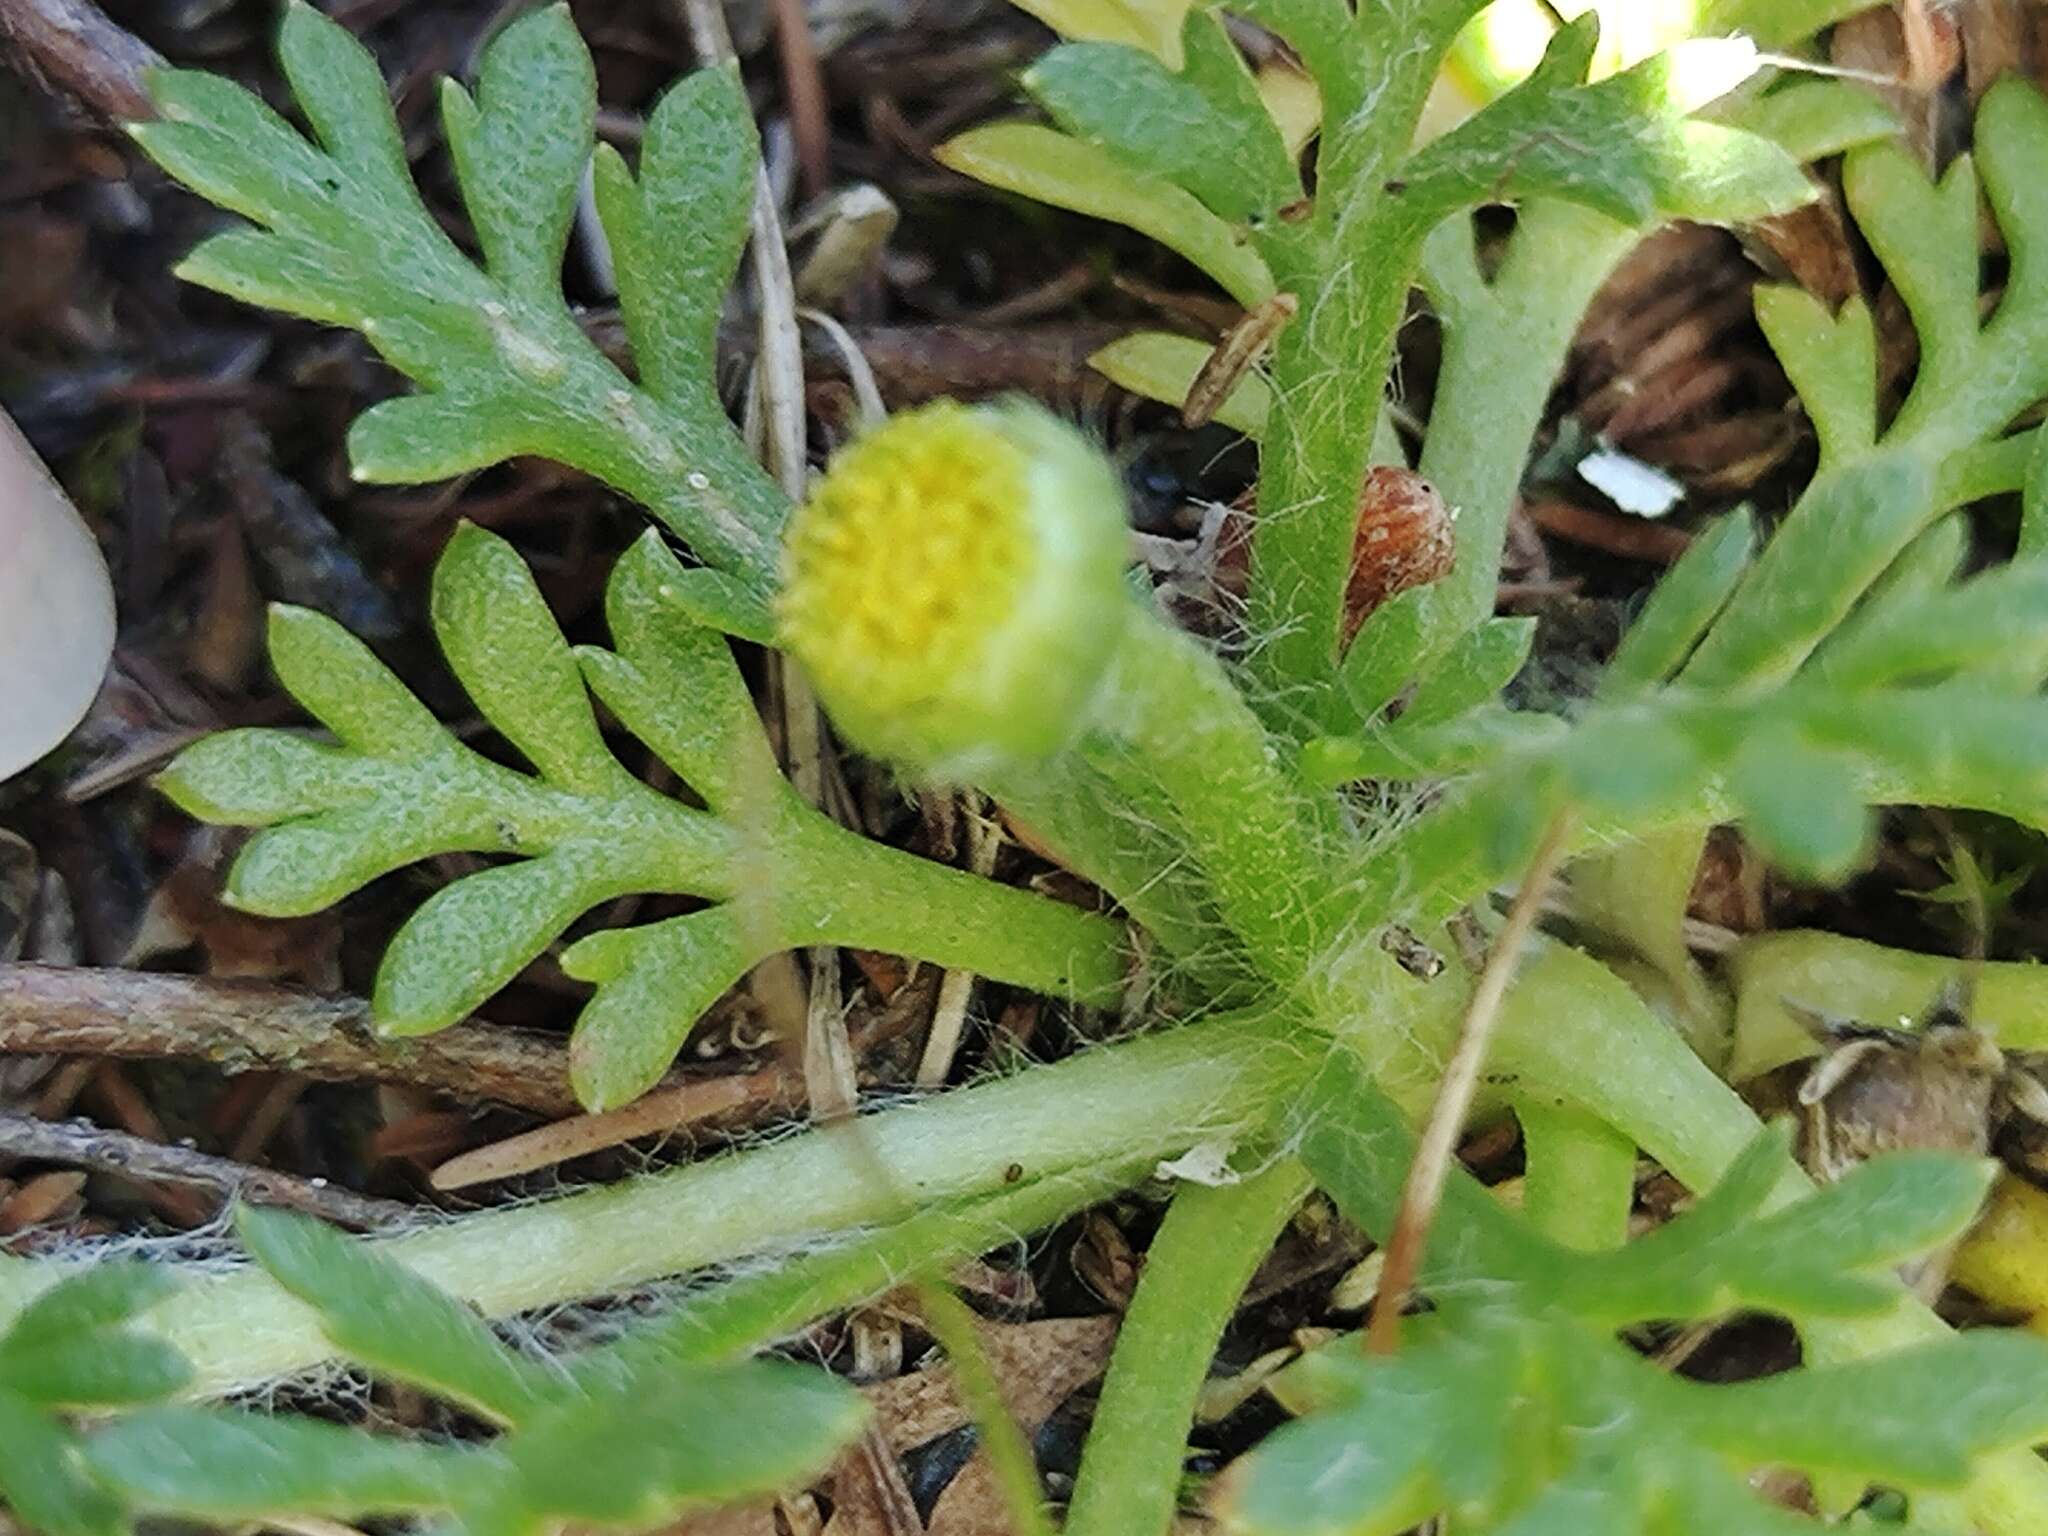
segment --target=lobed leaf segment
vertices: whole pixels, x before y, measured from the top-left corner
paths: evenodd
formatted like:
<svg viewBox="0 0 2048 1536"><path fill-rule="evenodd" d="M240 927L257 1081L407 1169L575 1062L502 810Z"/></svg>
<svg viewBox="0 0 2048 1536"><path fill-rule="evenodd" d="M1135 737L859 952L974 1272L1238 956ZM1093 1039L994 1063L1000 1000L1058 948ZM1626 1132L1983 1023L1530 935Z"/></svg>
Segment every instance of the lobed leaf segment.
<svg viewBox="0 0 2048 1536"><path fill-rule="evenodd" d="M171 1515L212 1522L431 1515L448 1532L526 1536L572 1523L641 1527L777 1488L821 1469L866 1420L866 1406L852 1388L819 1370L738 1357L758 1341L743 1328L774 1317L772 1309L727 1306L725 1323L700 1313L680 1341L673 1327L646 1328L553 1365L508 1349L470 1309L398 1263L308 1218L245 1207L236 1217L238 1236L263 1269L314 1313L337 1351L458 1407L499 1432L487 1439L437 1442L383 1436L318 1418L164 1402L190 1380L188 1364L171 1345L131 1324L176 1286L169 1270L116 1263L81 1271L37 1297L0 1337L0 1417L9 1446L0 1485L12 1508L50 1536L120 1536L140 1517ZM57 1414L127 1409L116 1422L82 1432ZM651 1414L663 1433L645 1433Z"/></svg>
<svg viewBox="0 0 2048 1536"><path fill-rule="evenodd" d="M637 177L608 145L591 151L596 104L592 63L563 3L515 21L484 52L474 97L450 79L440 97L444 129L483 260L473 261L427 211L414 185L381 74L363 46L304 0L289 0L278 36L279 61L315 136L310 142L249 91L211 73L160 69L149 80L160 118L129 129L149 157L201 195L253 223L206 239L177 269L185 279L250 302L357 331L423 391L372 407L351 428L348 448L356 477L378 484L440 479L530 453L579 467L636 499L758 600L771 590L786 499L750 456L719 401L714 376L718 316L744 241L759 157L752 119L735 70L705 68L674 87L649 116ZM621 304L638 378L628 378L584 332L562 294L561 264L586 166L619 272Z"/></svg>
<svg viewBox="0 0 2048 1536"><path fill-rule="evenodd" d="M285 606L271 617L271 659L283 683L336 738L332 745L292 731L244 730L218 734L181 755L159 784L183 808L210 821L264 827L232 867L226 896L241 909L279 917L317 911L404 864L456 851L511 859L460 878L426 900L389 944L372 999L376 1028L395 1037L435 1032L475 1010L592 908L630 893L700 897L712 904L676 917L589 933L560 953L564 971L597 987L571 1038L577 1095L594 1109L630 1100L658 1079L706 1007L769 954L824 942L889 950L1104 1004L1121 993L1120 931L1111 921L866 842L808 807L782 777L726 639L690 613L706 573L685 570L650 531L616 565L606 599L616 649L568 646L521 560L500 538L468 525L456 533L435 572L431 613L447 659L485 718L535 770L524 774L459 741L358 641L322 615ZM699 809L651 789L620 764L600 730L592 694L703 802Z"/></svg>

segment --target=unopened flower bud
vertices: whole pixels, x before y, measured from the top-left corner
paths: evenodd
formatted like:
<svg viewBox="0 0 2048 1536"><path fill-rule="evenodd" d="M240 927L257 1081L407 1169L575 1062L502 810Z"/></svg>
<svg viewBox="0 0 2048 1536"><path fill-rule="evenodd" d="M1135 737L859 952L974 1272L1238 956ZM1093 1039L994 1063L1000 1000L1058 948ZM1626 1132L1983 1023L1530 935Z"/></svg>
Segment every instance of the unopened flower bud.
<svg viewBox="0 0 2048 1536"><path fill-rule="evenodd" d="M1121 485L1110 463L1080 433L1035 405L1017 401L972 407L941 401L894 418L840 452L789 528L777 621L783 646L801 662L837 726L860 748L940 777L968 777L991 767L1043 758L1057 752L1085 725L1131 606L1122 578L1127 544Z"/></svg>

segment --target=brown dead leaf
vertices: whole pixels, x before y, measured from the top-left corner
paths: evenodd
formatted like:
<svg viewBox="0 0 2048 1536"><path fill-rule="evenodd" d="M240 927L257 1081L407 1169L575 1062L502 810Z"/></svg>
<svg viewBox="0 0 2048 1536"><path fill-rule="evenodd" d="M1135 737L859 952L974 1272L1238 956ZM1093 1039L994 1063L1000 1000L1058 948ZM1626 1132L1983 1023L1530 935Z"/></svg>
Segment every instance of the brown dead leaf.
<svg viewBox="0 0 2048 1536"><path fill-rule="evenodd" d="M1120 1312L1128 1306L1136 1286L1141 1262L1122 1230L1102 1211L1092 1211L1084 1218L1081 1233L1070 1252L1070 1262L1076 1274L1097 1296Z"/></svg>
<svg viewBox="0 0 2048 1536"><path fill-rule="evenodd" d="M976 1331L1011 1411L1030 1433L1079 1387L1094 1379L1105 1368L1119 1321L1114 1316L1050 1319L1018 1324L980 1323ZM864 1389L888 1442L899 1454L968 1424L970 1416L955 1394L950 1366L942 1364Z"/></svg>
<svg viewBox="0 0 2048 1536"><path fill-rule="evenodd" d="M243 837L217 828L199 828L189 837L183 857L152 894L122 963L127 965L197 946L205 957L206 974L216 977L302 982L322 992L340 988L339 947L341 932L338 917L331 911L306 918L280 919L258 917L229 908L221 900L225 871Z"/></svg>
<svg viewBox="0 0 2048 1536"><path fill-rule="evenodd" d="M862 1439L840 1457L829 1478L834 1512L824 1528L823 1536L926 1536L926 1527L918 1512L899 1461L879 1426L872 1424Z"/></svg>
<svg viewBox="0 0 2048 1536"><path fill-rule="evenodd" d="M0 1234L10 1235L74 1215L82 1208L79 1198L86 1183L86 1174L74 1171L51 1171L25 1179L0 1203Z"/></svg>
<svg viewBox="0 0 2048 1536"><path fill-rule="evenodd" d="M1773 268L1834 310L1862 291L1841 200L1831 187L1822 187L1816 200L1788 213L1759 220L1743 232L1751 251L1761 253L1766 269Z"/></svg>

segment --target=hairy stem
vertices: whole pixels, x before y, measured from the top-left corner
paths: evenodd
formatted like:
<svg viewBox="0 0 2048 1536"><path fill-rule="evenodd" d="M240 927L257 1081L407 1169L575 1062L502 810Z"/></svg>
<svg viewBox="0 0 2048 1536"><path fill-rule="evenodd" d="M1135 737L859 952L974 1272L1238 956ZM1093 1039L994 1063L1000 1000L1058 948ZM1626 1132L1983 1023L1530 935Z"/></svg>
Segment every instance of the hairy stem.
<svg viewBox="0 0 2048 1536"><path fill-rule="evenodd" d="M1523 1213L1537 1231L1564 1245L1589 1251L1617 1248L1626 1241L1633 1197L1636 1151L1633 1140L1586 1111L1528 1095L1516 1099L1515 1108L1522 1132L1526 1163Z"/></svg>
<svg viewBox="0 0 2048 1536"><path fill-rule="evenodd" d="M1066 1536L1161 1536L1171 1525L1194 1406L1218 1342L1253 1274L1312 1185L1304 1168L1290 1157L1239 1184L1219 1187L1186 1186L1177 1194L1148 1252L1141 1280L1119 1332L1067 1514Z"/></svg>
<svg viewBox="0 0 2048 1536"><path fill-rule="evenodd" d="M1254 662L1277 720L1316 710L1337 658L1343 601L1360 489L1381 410L1392 347L1430 222L1386 189L1407 152L1431 81L1453 38L1484 0L1399 0L1362 9L1354 23L1363 64L1356 91L1363 105L1323 141L1318 156L1318 187L1312 235L1307 241L1281 240L1276 259L1303 245L1322 258L1293 285L1305 308L1275 350L1272 374L1276 407L1262 443L1258 517L1254 528L1251 624L1267 640ZM1296 262L1275 259L1284 281L1296 275Z"/></svg>
<svg viewBox="0 0 2048 1536"><path fill-rule="evenodd" d="M493 1318L621 1289L899 1217L905 1195L922 1204L957 1200L1037 1180L1171 1157L1204 1139L1233 1137L1254 1127L1307 1064L1281 1041L1279 1022L1238 1015L1096 1051L985 1086L960 1091L857 1121L889 1182L854 1176L835 1137L814 1134L539 1204L494 1210L375 1241L386 1252ZM198 1390L216 1392L307 1368L333 1354L313 1315L259 1271L191 1271L190 1284L151 1313L155 1327L194 1361ZM17 1260L0 1268L0 1326L32 1294L67 1272L66 1265ZM1082 1179L1075 1204L1093 1198L1093 1179Z"/></svg>
<svg viewBox="0 0 2048 1536"><path fill-rule="evenodd" d="M1134 810L1119 803L1101 776L1071 757L1028 769L983 776L981 786L1055 852L1062 863L1105 889L1154 941L1181 960L1212 954L1229 936L1197 874L1159 827L1144 824Z"/></svg>
<svg viewBox="0 0 2048 1536"><path fill-rule="evenodd" d="M1323 864L1314 834L1315 808L1281 764L1279 750L1217 660L1192 638L1145 614L1129 621L1102 717L1116 737L1091 746L1089 760L1135 804L1163 801L1176 831L1208 879L1220 911L1269 981L1284 989L1293 984L1328 937L1327 885L1316 877Z"/></svg>
<svg viewBox="0 0 2048 1536"><path fill-rule="evenodd" d="M923 859L849 832L819 815L792 804L779 840L783 854L777 863L779 909L787 914L784 937L793 947L824 944L871 949L916 958L1099 1006L1111 1006L1120 998L1126 971L1126 942L1120 922Z"/></svg>

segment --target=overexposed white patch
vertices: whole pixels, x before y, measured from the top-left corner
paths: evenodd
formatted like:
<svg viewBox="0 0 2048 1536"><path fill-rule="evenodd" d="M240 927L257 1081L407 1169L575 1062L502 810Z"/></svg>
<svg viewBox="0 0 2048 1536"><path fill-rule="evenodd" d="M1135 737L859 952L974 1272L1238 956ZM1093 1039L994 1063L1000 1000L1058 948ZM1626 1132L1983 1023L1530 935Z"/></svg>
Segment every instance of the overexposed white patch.
<svg viewBox="0 0 2048 1536"><path fill-rule="evenodd" d="M1667 473L1637 458L1612 449L1600 449L1582 458L1575 468L1580 477L1607 496L1621 510L1646 518L1661 518L1684 498L1684 486Z"/></svg>

